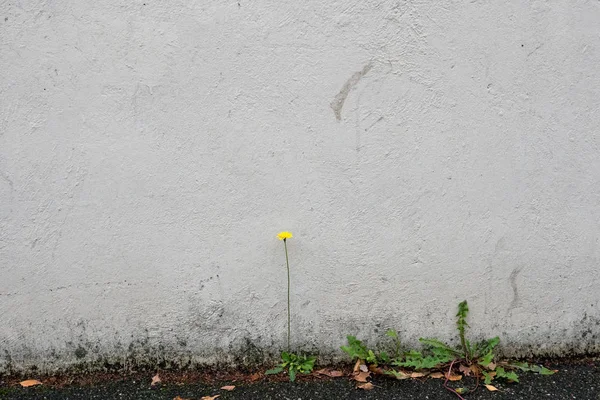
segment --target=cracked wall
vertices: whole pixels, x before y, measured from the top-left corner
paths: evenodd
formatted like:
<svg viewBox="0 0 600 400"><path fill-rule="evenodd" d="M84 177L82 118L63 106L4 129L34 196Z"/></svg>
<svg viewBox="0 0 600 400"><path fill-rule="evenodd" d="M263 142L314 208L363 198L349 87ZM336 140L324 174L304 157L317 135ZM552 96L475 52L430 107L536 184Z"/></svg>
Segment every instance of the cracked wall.
<svg viewBox="0 0 600 400"><path fill-rule="evenodd" d="M266 1L83 2L9 2L0 10L0 316L0 372L37 368L47 371L115 365L186 365L206 363L252 364L276 355L286 341L285 268L282 245L274 236L283 229L295 233L289 244L292 272L293 346L320 353L323 359L337 360L346 334L354 334L375 345L392 326L398 330L404 343L415 344L419 336L453 337L455 304L468 299L473 338L499 335L506 355L565 355L600 351L600 272L598 268L600 228L600 70L599 2L535 1L498 4L412 1L278 2L276 6Z"/></svg>

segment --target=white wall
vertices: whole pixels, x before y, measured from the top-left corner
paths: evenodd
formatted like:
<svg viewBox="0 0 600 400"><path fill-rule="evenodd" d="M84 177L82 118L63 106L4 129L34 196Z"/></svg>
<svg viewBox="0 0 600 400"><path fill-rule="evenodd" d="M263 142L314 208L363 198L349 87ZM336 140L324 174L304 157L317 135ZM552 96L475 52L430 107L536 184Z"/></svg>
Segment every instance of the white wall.
<svg viewBox="0 0 600 400"><path fill-rule="evenodd" d="M600 352L600 112L600 2L579 0L486 2L361 0L330 1L206 0L66 1L2 0L0 8L0 371L35 366L47 371L83 362L95 368L105 362L254 362L274 355L285 345L285 268L283 246L275 237L281 229L295 233L289 244L293 289L293 336L295 348L320 352L325 360L342 356L338 347L350 333L376 344L387 327L395 327L409 345L421 336L452 337L457 302L468 299L473 337L500 335L506 355Z"/></svg>

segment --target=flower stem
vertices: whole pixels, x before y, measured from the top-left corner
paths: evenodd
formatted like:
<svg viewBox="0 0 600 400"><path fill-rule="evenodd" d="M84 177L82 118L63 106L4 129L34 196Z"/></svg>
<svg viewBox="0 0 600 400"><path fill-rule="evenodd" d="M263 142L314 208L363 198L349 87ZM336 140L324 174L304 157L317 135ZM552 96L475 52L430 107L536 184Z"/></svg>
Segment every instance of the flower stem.
<svg viewBox="0 0 600 400"><path fill-rule="evenodd" d="M290 350L291 325L290 299L290 271L288 255L287 244L286 239L283 239L284 243L286 257L287 275L287 315L288 319L287 324L287 347L288 353Z"/></svg>

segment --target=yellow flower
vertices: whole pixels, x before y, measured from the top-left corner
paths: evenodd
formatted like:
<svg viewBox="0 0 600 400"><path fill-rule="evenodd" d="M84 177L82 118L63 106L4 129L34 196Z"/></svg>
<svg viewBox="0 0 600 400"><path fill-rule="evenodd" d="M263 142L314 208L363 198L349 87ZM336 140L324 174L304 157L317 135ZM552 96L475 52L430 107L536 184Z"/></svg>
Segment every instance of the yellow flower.
<svg viewBox="0 0 600 400"><path fill-rule="evenodd" d="M285 231L281 232L277 235L279 239L280 240L284 240L288 238L292 238L293 237L291 232L290 232Z"/></svg>

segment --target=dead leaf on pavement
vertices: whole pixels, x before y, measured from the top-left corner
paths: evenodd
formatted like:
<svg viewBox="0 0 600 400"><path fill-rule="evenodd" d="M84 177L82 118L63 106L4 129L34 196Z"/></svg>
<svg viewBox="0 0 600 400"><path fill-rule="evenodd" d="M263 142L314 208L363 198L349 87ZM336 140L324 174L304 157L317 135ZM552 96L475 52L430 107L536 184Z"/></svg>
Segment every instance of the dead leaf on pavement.
<svg viewBox="0 0 600 400"><path fill-rule="evenodd" d="M251 382L254 382L260 379L261 379L261 373L259 372L252 374L250 377Z"/></svg>
<svg viewBox="0 0 600 400"><path fill-rule="evenodd" d="M371 383L362 383L364 384L359 384L358 383L357 388L365 390L370 390L374 389L374 385Z"/></svg>
<svg viewBox="0 0 600 400"><path fill-rule="evenodd" d="M496 386L486 384L487 385L483 385L490 391L497 391L500 390L495 387Z"/></svg>
<svg viewBox="0 0 600 400"><path fill-rule="evenodd" d="M342 371L334 370L322 369L314 372L318 375L323 375L331 377L339 377L343 376L343 375Z"/></svg>
<svg viewBox="0 0 600 400"><path fill-rule="evenodd" d="M489 370L492 371L494 371L495 370L497 365L495 364L497 363L492 362L490 363L485 367Z"/></svg>
<svg viewBox="0 0 600 400"><path fill-rule="evenodd" d="M447 376L448 380L453 381L458 381L462 379L462 376L460 375L451 375Z"/></svg>
<svg viewBox="0 0 600 400"><path fill-rule="evenodd" d="M384 374L384 371L379 367L374 365L370 365L368 369L375 374L379 374L380 375Z"/></svg>
<svg viewBox="0 0 600 400"><path fill-rule="evenodd" d="M176 397L172 400L188 400L190 399L186 399L179 396Z"/></svg>
<svg viewBox="0 0 600 400"><path fill-rule="evenodd" d="M353 368L353 372L355 372L355 373L359 371L361 363L362 364L363 364L362 360L358 359L355 364Z"/></svg>
<svg viewBox="0 0 600 400"><path fill-rule="evenodd" d="M406 373L405 371L399 370L400 371L395 371L395 373L393 375L399 380L409 379L410 378L410 374Z"/></svg>
<svg viewBox="0 0 600 400"><path fill-rule="evenodd" d="M421 378L427 375L424 373L418 372L414 372L410 374L410 378L414 378L413 379L417 378Z"/></svg>
<svg viewBox="0 0 600 400"><path fill-rule="evenodd" d="M201 399L199 400L213 400L219 397L220 397L220 395L216 395L214 396L205 396L201 397Z"/></svg>
<svg viewBox="0 0 600 400"><path fill-rule="evenodd" d="M231 391L232 391L236 388L235 387L234 385L229 385L221 387L222 390Z"/></svg>
<svg viewBox="0 0 600 400"><path fill-rule="evenodd" d="M471 367L466 366L462 364L460 364L459 367L459 371L465 376L470 376L472 372L470 368Z"/></svg>
<svg viewBox="0 0 600 400"><path fill-rule="evenodd" d="M23 387L29 387L33 386L40 385L43 383L37 380L29 379L31 380L27 380L20 382L20 385Z"/></svg>
<svg viewBox="0 0 600 400"><path fill-rule="evenodd" d="M363 372L367 372L369 370L367 366L364 364L360 364L359 368L361 372L362 371Z"/></svg>
<svg viewBox="0 0 600 400"><path fill-rule="evenodd" d="M436 379L440 379L445 377L445 375L441 372L434 372L429 375L429 377Z"/></svg>
<svg viewBox="0 0 600 400"><path fill-rule="evenodd" d="M367 378L371 377L370 376L370 372L366 371L368 372L361 372L357 374L354 375L353 379L359 382L367 382Z"/></svg>
<svg viewBox="0 0 600 400"><path fill-rule="evenodd" d="M480 374L480 368L476 365L474 364L470 366L470 369L473 374L478 375Z"/></svg>
<svg viewBox="0 0 600 400"><path fill-rule="evenodd" d="M161 383L161 380L158 373L156 375L152 377L151 386L155 386L156 384Z"/></svg>

